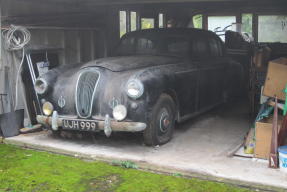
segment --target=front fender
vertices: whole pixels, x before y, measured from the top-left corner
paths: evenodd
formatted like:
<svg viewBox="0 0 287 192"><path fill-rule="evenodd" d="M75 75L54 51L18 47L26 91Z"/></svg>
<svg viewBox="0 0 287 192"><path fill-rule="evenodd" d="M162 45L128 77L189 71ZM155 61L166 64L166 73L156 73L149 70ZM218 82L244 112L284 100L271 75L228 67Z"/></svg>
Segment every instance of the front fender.
<svg viewBox="0 0 287 192"><path fill-rule="evenodd" d="M138 74L136 78L138 78L144 85L145 91L142 99L145 112L145 119L149 119L152 110L154 105L155 105L159 98L161 94L165 93L168 94L174 99L175 103L177 103L176 98L177 98L175 90L175 76L173 72L172 74L172 70L166 69L159 67L155 67L157 68L152 68L142 72L142 73Z"/></svg>

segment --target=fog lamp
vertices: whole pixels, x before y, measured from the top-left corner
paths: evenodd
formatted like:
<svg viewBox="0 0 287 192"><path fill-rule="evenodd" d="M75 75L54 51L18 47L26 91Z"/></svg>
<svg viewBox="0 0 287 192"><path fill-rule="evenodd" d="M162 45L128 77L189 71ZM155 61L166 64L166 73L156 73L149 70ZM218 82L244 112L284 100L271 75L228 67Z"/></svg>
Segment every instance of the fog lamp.
<svg viewBox="0 0 287 192"><path fill-rule="evenodd" d="M121 121L125 119L127 115L127 110L125 106L123 105L116 105L118 106L114 107L113 111L113 115L114 119L118 120L116 121Z"/></svg>
<svg viewBox="0 0 287 192"><path fill-rule="evenodd" d="M53 112L54 108L52 104L50 102L46 102L43 104L43 108L41 109L43 109L43 113L47 116L50 116Z"/></svg>

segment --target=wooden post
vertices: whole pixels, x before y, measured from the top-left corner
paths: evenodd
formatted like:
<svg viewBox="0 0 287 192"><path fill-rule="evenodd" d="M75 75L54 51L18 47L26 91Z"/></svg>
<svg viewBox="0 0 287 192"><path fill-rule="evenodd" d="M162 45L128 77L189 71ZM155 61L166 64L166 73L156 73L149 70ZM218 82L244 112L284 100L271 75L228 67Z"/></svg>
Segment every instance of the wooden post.
<svg viewBox="0 0 287 192"><path fill-rule="evenodd" d="M236 25L236 31L238 32L242 32L242 14L240 13L239 12L236 16L236 23L241 24L240 26L238 25Z"/></svg>
<svg viewBox="0 0 287 192"><path fill-rule="evenodd" d="M202 25L203 29L209 30L208 29L208 16L205 12L202 17L203 17L203 27Z"/></svg>
<svg viewBox="0 0 287 192"><path fill-rule="evenodd" d="M130 10L126 10L126 33L130 32L131 30L131 11Z"/></svg>
<svg viewBox="0 0 287 192"><path fill-rule="evenodd" d="M252 23L252 29L253 35L255 42L258 42L258 14L253 14Z"/></svg>
<svg viewBox="0 0 287 192"><path fill-rule="evenodd" d="M280 128L278 135L278 146L280 146L284 145L285 139L287 136L287 115L285 115L284 119Z"/></svg>
<svg viewBox="0 0 287 192"><path fill-rule="evenodd" d="M269 168L273 168L275 169L279 167L278 162L279 164L277 149L278 151L278 100L276 95L275 100L275 105L274 109L273 124L272 133L271 146L269 160Z"/></svg>
<svg viewBox="0 0 287 192"><path fill-rule="evenodd" d="M2 66L2 37L0 37L0 70ZM2 15L1 6L2 8L1 2L3 1L0 1L0 31L2 34Z"/></svg>

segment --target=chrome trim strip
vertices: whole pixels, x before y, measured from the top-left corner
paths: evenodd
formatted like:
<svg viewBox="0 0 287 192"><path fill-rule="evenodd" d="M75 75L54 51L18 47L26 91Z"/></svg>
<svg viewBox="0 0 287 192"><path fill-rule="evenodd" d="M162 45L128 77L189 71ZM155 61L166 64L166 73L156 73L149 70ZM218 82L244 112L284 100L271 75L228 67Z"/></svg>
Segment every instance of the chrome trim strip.
<svg viewBox="0 0 287 192"><path fill-rule="evenodd" d="M93 104L96 91L96 90L98 86L98 84L100 80L101 76L100 72L96 69L92 68L85 68L84 70L83 68L79 75L77 80L75 94L75 99L76 109L77 113L80 118L89 118L91 116L92 112ZM78 108L78 104L77 100L78 101L77 97L78 89L78 85L80 78L81 77L83 73L87 72L91 72L92 71L98 73L98 79L93 92L91 102L89 114L86 116L82 116L79 112Z"/></svg>
<svg viewBox="0 0 287 192"><path fill-rule="evenodd" d="M133 132L138 132L143 131L146 129L147 125L146 123L140 122L121 122L109 120L109 125L111 129L111 131ZM37 115L37 119L38 123L49 126L53 125L52 124L52 122L58 126L58 127L62 127L63 125L63 119L58 116L54 116L54 118L49 116ZM96 122L98 123L98 127L100 131L101 130L105 131L105 121L86 120L84 120L83 121ZM65 119L68 120L78 120L80 121L82 119Z"/></svg>

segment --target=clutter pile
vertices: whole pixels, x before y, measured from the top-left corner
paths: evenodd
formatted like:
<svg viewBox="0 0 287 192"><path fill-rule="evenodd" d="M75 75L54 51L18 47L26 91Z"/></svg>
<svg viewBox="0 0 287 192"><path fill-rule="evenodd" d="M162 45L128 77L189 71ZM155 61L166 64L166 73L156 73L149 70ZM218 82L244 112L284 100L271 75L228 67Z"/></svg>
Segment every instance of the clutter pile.
<svg viewBox="0 0 287 192"><path fill-rule="evenodd" d="M244 147L244 152L247 154L253 154L253 157L261 159L267 159L269 162L269 168L279 168L286 172L287 172L287 58L282 57L278 59L270 61L268 65L265 82L261 92L260 98L261 104L259 111L256 117L252 127L246 137Z"/></svg>
<svg viewBox="0 0 287 192"><path fill-rule="evenodd" d="M11 25L9 29L5 29L1 32L6 51L10 54L12 58L17 57L17 53L20 51L22 52L21 56L20 63L17 69L16 84L15 93L11 93L11 89L10 87L4 90L10 90L5 93L0 93L0 104L2 109L0 111L0 136L6 137L10 137L18 135L20 133L19 129L23 127L24 115L24 109L18 109L17 105L18 103L18 83L20 78L20 74L24 60L25 56L24 55L25 51L24 50L25 46L29 43L30 39L30 33L25 27ZM11 107L9 111L5 111L5 106L8 102L7 97L11 98L13 94L15 97L15 102L10 102Z"/></svg>

